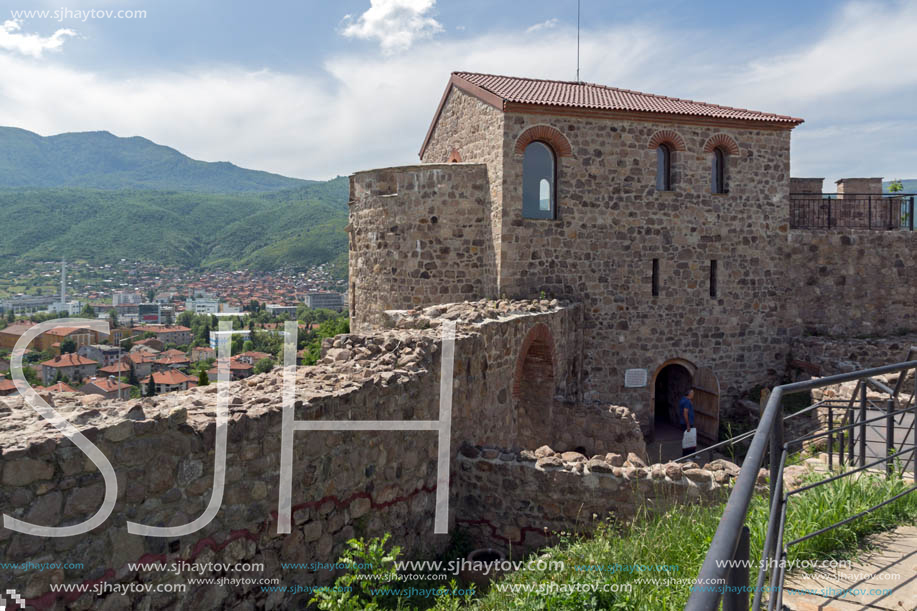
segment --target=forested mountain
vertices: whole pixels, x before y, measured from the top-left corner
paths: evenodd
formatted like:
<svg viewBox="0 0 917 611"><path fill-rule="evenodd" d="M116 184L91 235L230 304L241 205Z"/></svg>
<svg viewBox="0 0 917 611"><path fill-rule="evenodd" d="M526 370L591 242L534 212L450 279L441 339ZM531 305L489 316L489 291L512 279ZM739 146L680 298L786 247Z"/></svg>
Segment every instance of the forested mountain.
<svg viewBox="0 0 917 611"><path fill-rule="evenodd" d="M67 258L104 263L124 258L200 267L271 269L282 267L304 268L323 263L336 263L340 274L346 271L348 178L340 177L327 181L308 181L240 168L228 163L207 163L191 159L176 151L141 138L118 138L106 132L64 134L45 138L24 130L0 127L0 262L0 269L12 269L29 261Z"/></svg>

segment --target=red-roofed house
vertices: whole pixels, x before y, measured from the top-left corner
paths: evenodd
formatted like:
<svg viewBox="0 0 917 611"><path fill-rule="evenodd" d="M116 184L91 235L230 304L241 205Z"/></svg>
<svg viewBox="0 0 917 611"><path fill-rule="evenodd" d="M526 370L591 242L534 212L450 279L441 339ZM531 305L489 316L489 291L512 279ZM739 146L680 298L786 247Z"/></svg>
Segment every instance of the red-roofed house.
<svg viewBox="0 0 917 611"><path fill-rule="evenodd" d="M174 353L172 354L163 353L157 357L153 365L154 369L161 371L169 369L180 369L186 367L190 364L190 359L181 352L179 351L168 351Z"/></svg>
<svg viewBox="0 0 917 611"><path fill-rule="evenodd" d="M57 356L53 359L41 363L41 371L43 384L48 385L54 381L59 377L66 377L75 383L89 377L96 375L98 365L97 361L83 357L75 353L69 353L63 355Z"/></svg>
<svg viewBox="0 0 917 611"><path fill-rule="evenodd" d="M79 392L68 384L61 382L57 382L49 386L39 387L34 388L36 391L55 392L70 392L74 393Z"/></svg>
<svg viewBox="0 0 917 611"><path fill-rule="evenodd" d="M253 365L233 359L229 359L229 371L231 380L239 380L251 376L253 372ZM208 378L212 381L216 381L220 370L225 370L227 362L218 360L212 368L208 372Z"/></svg>
<svg viewBox="0 0 917 611"><path fill-rule="evenodd" d="M19 393L18 392L15 385L15 383L11 380L7 379L3 377L0 377L0 396L7 396Z"/></svg>
<svg viewBox="0 0 917 611"><path fill-rule="evenodd" d="M90 378L88 382L79 388L79 391L86 394L95 394L100 395L108 399L129 398L131 386L122 382L113 380L108 378L97 378Z"/></svg>
<svg viewBox="0 0 917 611"><path fill-rule="evenodd" d="M149 376L153 369L157 356L141 350L128 353L123 360L129 364L133 370L134 375L136 379L140 379Z"/></svg>
<svg viewBox="0 0 917 611"><path fill-rule="evenodd" d="M189 389L189 385L196 384L197 379L176 370L169 370L161 372L154 372L149 376L141 380L141 388L144 395L148 394L148 388L151 378L156 387L157 394L179 390Z"/></svg>
<svg viewBox="0 0 917 611"><path fill-rule="evenodd" d="M212 348L208 346L199 346L191 349L191 354L190 358L192 362L197 362L214 358L216 358L216 351Z"/></svg>
<svg viewBox="0 0 917 611"><path fill-rule="evenodd" d="M155 333L156 338L165 344L186 345L190 343L192 339L191 329L180 325L163 325L155 324L153 325L146 325L133 328L133 332L142 334L149 332Z"/></svg>
<svg viewBox="0 0 917 611"><path fill-rule="evenodd" d="M250 364L251 365L255 365L259 361L266 358L273 358L273 355L267 353L256 351L248 351L232 357L241 362Z"/></svg>
<svg viewBox="0 0 917 611"><path fill-rule="evenodd" d="M143 339L132 342L132 349L139 346L148 347L156 351L160 352L164 350L164 343L160 340L154 337Z"/></svg>
<svg viewBox="0 0 917 611"><path fill-rule="evenodd" d="M98 375L107 377L109 376L122 377L128 377L130 374L130 364L122 359L122 362L107 366L98 368L97 373Z"/></svg>

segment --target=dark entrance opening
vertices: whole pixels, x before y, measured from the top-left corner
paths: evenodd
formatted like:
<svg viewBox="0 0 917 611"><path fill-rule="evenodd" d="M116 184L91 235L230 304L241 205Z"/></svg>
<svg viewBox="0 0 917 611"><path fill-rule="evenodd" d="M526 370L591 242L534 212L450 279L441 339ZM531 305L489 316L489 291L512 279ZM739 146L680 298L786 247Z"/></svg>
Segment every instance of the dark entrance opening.
<svg viewBox="0 0 917 611"><path fill-rule="evenodd" d="M676 412L678 402L691 386L693 377L687 368L678 364L670 364L662 369L657 375L655 385L655 402L654 411L656 428L667 425L679 428L679 422Z"/></svg>

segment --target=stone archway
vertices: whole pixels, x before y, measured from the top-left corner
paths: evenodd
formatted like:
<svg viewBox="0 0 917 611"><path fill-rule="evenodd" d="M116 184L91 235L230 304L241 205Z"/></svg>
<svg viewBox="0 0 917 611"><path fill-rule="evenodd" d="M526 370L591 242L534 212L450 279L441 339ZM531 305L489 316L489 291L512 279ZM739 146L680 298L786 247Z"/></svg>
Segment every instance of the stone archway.
<svg viewBox="0 0 917 611"><path fill-rule="evenodd" d="M688 388L695 387L694 405L695 409L695 423L698 429L699 437L709 444L717 441L719 420L719 385L716 375L709 368L699 367L687 359L675 358L666 361L660 365L654 373L651 386L651 406L653 411L652 426L652 438L657 439L657 432L662 432L673 427L679 428L675 407L680 398Z"/></svg>
<svg viewBox="0 0 917 611"><path fill-rule="evenodd" d="M513 400L515 416L517 443L524 448L534 448L551 441L552 437L555 388L555 347L554 340L549 328L543 323L538 323L530 330L522 344L516 363L513 387Z"/></svg>

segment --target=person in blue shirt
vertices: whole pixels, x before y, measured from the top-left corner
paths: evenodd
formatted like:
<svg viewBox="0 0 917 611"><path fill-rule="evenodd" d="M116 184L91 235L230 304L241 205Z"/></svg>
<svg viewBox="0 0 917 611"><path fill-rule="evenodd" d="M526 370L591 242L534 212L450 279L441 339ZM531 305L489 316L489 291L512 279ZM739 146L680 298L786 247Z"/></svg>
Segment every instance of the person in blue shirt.
<svg viewBox="0 0 917 611"><path fill-rule="evenodd" d="M694 389L690 388L684 396L680 400L678 404L677 411L679 421L685 432L688 433L694 429L694 407L692 402L694 395ZM693 447L683 448L683 456L696 452L696 443Z"/></svg>

